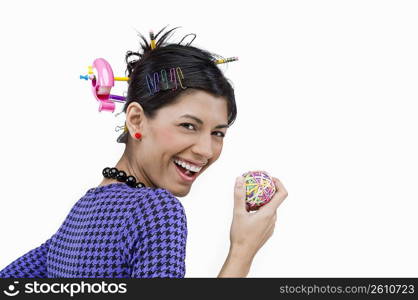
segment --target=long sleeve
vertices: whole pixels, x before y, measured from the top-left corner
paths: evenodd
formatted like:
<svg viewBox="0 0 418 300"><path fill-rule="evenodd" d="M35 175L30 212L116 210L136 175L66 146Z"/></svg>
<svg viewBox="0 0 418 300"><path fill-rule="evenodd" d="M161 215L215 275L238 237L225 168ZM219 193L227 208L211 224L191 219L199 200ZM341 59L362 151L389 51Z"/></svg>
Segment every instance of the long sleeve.
<svg viewBox="0 0 418 300"><path fill-rule="evenodd" d="M129 262L132 278L183 278L185 274L185 260L187 233L187 221L183 206L178 199L169 192L163 189L159 189L151 192L146 202L140 205L128 229L128 235L134 234L129 251Z"/></svg>
<svg viewBox="0 0 418 300"><path fill-rule="evenodd" d="M7 267L0 271L0 278L47 278L47 265L46 265L49 246L51 242L52 238L50 238L44 243L38 247L28 252L11 263Z"/></svg>

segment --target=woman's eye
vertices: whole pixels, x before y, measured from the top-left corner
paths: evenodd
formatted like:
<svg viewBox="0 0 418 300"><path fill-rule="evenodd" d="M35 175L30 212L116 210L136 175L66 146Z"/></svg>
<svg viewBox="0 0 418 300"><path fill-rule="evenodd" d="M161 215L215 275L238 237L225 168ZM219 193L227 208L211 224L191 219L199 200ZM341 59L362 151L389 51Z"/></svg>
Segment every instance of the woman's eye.
<svg viewBox="0 0 418 300"><path fill-rule="evenodd" d="M221 138L225 137L225 134L223 132L217 131L216 133L215 131L215 135L219 137L223 137Z"/></svg>
<svg viewBox="0 0 418 300"><path fill-rule="evenodd" d="M187 129L191 130L195 130L195 125L190 123L183 123L181 124L180 125L180 126L185 127ZM213 133L218 137L223 137L221 138L225 137L225 134L224 133L220 131L217 131Z"/></svg>
<svg viewBox="0 0 418 300"><path fill-rule="evenodd" d="M180 124L180 125L188 129L190 129L191 126L191 130L194 130L194 125L190 123L184 123Z"/></svg>

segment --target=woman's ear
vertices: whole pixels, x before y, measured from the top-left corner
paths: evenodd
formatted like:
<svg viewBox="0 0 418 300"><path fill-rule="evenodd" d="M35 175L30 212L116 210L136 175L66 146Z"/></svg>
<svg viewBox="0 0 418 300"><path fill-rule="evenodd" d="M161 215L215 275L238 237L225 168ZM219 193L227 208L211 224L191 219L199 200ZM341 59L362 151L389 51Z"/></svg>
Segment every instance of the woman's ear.
<svg viewBox="0 0 418 300"><path fill-rule="evenodd" d="M126 125L130 134L132 138L135 138L135 133L139 132L143 135L144 124L146 120L145 121L145 116L144 111L142 107L139 103L135 102L131 102L128 106L126 110Z"/></svg>

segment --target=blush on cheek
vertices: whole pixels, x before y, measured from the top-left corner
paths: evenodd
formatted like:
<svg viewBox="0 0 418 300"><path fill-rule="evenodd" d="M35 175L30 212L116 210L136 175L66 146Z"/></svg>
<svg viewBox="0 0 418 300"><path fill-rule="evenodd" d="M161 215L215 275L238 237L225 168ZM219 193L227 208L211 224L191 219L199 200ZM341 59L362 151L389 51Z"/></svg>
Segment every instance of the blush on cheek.
<svg viewBox="0 0 418 300"><path fill-rule="evenodd" d="M172 130L166 129L161 129L160 131L159 129L158 136L160 141L162 145L170 147L174 147L176 143L180 142L176 139L176 135L175 134Z"/></svg>

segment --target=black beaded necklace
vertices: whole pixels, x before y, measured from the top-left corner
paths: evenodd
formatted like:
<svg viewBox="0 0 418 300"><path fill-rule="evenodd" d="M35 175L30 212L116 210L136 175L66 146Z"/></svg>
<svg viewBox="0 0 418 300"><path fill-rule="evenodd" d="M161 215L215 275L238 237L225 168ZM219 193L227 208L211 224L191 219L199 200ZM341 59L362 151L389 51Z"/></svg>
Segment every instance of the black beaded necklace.
<svg viewBox="0 0 418 300"><path fill-rule="evenodd" d="M137 182L135 177L131 175L127 176L125 172L114 167L112 168L107 167L103 169L102 173L105 178L111 178L116 179L121 182L124 182L131 187L141 188L146 186L145 185L145 184L141 182Z"/></svg>

